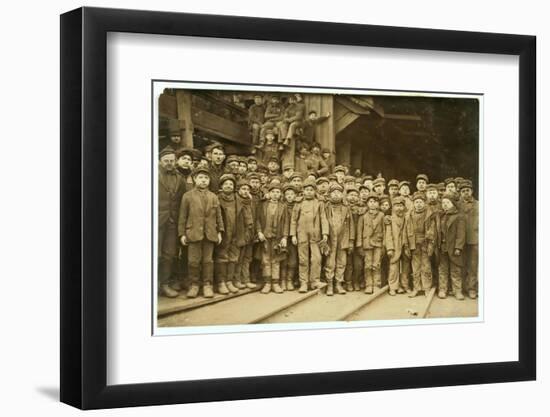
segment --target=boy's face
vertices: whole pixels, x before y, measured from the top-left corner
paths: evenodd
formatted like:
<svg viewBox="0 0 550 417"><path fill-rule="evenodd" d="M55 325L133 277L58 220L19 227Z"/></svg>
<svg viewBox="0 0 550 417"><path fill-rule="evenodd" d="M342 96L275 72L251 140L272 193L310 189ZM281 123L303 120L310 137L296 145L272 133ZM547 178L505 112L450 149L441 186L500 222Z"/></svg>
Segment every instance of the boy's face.
<svg viewBox="0 0 550 417"><path fill-rule="evenodd" d="M167 171L172 171L175 167L175 154L168 154L161 157L160 162L161 167L165 169Z"/></svg>
<svg viewBox="0 0 550 417"><path fill-rule="evenodd" d="M291 189L289 189L285 191L284 196L285 200L287 203L291 203L295 201L296 195L295 191Z"/></svg>
<svg viewBox="0 0 550 417"><path fill-rule="evenodd" d="M312 153L315 155L319 156L320 154L320 148L316 146L312 147Z"/></svg>
<svg viewBox="0 0 550 417"><path fill-rule="evenodd" d="M427 184L425 180L423 179L419 179L417 182L416 186L418 191L425 191Z"/></svg>
<svg viewBox="0 0 550 417"><path fill-rule="evenodd" d="M263 101L261 96L255 96L254 99L254 103L257 105L261 105Z"/></svg>
<svg viewBox="0 0 550 417"><path fill-rule="evenodd" d="M382 184L378 184L374 187L374 191L378 194L383 194L384 190L385 190L385 186Z"/></svg>
<svg viewBox="0 0 550 417"><path fill-rule="evenodd" d="M337 171L335 174L337 178L337 182L339 183L343 183L345 175L346 174L342 171Z"/></svg>
<svg viewBox="0 0 550 417"><path fill-rule="evenodd" d="M446 192L451 193L456 192L456 184L452 182L446 185Z"/></svg>
<svg viewBox="0 0 550 417"><path fill-rule="evenodd" d="M211 157L214 164L218 165L222 164L223 160L225 159L225 155L224 151L218 148L212 150L212 155Z"/></svg>
<svg viewBox="0 0 550 417"><path fill-rule="evenodd" d="M344 183L344 189L347 190L354 187L355 185L355 181L349 181Z"/></svg>
<svg viewBox="0 0 550 417"><path fill-rule="evenodd" d="M357 191L352 191L347 193L346 198L349 203L353 205L357 204L359 199L359 193L358 195Z"/></svg>
<svg viewBox="0 0 550 417"><path fill-rule="evenodd" d="M268 168L271 172L275 172L278 171L279 167L279 165L278 163L274 161L270 161L268 164Z"/></svg>
<svg viewBox="0 0 550 417"><path fill-rule="evenodd" d="M278 104L279 102L279 101L278 97L275 97L275 96L271 98L271 103L274 104Z"/></svg>
<svg viewBox="0 0 550 417"><path fill-rule="evenodd" d="M273 133L270 133L266 134L266 139L268 144L272 144L274 140L274 135Z"/></svg>
<svg viewBox="0 0 550 417"><path fill-rule="evenodd" d="M172 135L171 138L171 142L177 145L179 145L181 141L181 136L179 135Z"/></svg>
<svg viewBox="0 0 550 417"><path fill-rule="evenodd" d="M368 197L369 191L367 189L363 188L360 191L360 197L362 201L366 201L366 200Z"/></svg>
<svg viewBox="0 0 550 417"><path fill-rule="evenodd" d="M416 211L421 211L424 209L425 205L425 201L419 198L417 198L413 203Z"/></svg>
<svg viewBox="0 0 550 417"><path fill-rule="evenodd" d="M270 198L273 201L277 201L280 199L281 195L281 190L277 188L274 188L269 192Z"/></svg>
<svg viewBox="0 0 550 417"><path fill-rule="evenodd" d="M231 161L228 165L231 172L237 172L239 169L239 163L236 161Z"/></svg>
<svg viewBox="0 0 550 417"><path fill-rule="evenodd" d="M398 186L394 185L390 185L389 187L389 191L388 191L390 196L395 196L399 193Z"/></svg>
<svg viewBox="0 0 550 417"><path fill-rule="evenodd" d="M314 112L312 112L308 114L308 119L313 120L315 120L317 118L317 114Z"/></svg>
<svg viewBox="0 0 550 417"><path fill-rule="evenodd" d="M368 179L364 181L364 185L368 187L369 190L372 190L373 186L373 180Z"/></svg>
<svg viewBox="0 0 550 417"><path fill-rule="evenodd" d="M453 203L448 199L447 198L443 198L442 203L442 207L444 211L448 211L449 210L453 207Z"/></svg>
<svg viewBox="0 0 550 417"><path fill-rule="evenodd" d="M308 148L304 146L299 148L301 149L299 150L300 154L300 155L305 156L307 155L308 149Z"/></svg>
<svg viewBox="0 0 550 417"><path fill-rule="evenodd" d="M462 188L460 191L461 196L463 199L468 201L469 200L472 198L472 189L470 188Z"/></svg>
<svg viewBox="0 0 550 417"><path fill-rule="evenodd" d="M225 181L224 181L221 187L223 192L226 193L232 193L234 190L234 182L231 180L227 180Z"/></svg>
<svg viewBox="0 0 550 417"><path fill-rule="evenodd" d="M250 187L255 190L258 190L260 187L260 180L255 178L251 179L250 180Z"/></svg>
<svg viewBox="0 0 550 417"><path fill-rule="evenodd" d="M248 167L248 171L253 172L255 172L257 169L257 162L255 160L251 160L250 162L249 160L247 167Z"/></svg>
<svg viewBox="0 0 550 417"><path fill-rule="evenodd" d="M396 214L400 216L402 216L405 210L405 208L404 204L400 203L396 203L398 204L394 204L393 209Z"/></svg>
<svg viewBox="0 0 550 417"><path fill-rule="evenodd" d="M330 197L331 201L337 203L341 202L343 198L343 194L342 191L338 190L332 190L334 191L330 192Z"/></svg>
<svg viewBox="0 0 550 417"><path fill-rule="evenodd" d="M298 189L301 189L302 187L302 179L299 177L295 177L290 181L291 185L292 185Z"/></svg>
<svg viewBox="0 0 550 417"><path fill-rule="evenodd" d="M387 201L383 201L381 205L381 210L385 213L389 212L390 208L390 203Z"/></svg>
<svg viewBox="0 0 550 417"><path fill-rule="evenodd" d="M367 202L367 206L369 210L377 210L379 206L379 201L373 198L369 198Z"/></svg>
<svg viewBox="0 0 550 417"><path fill-rule="evenodd" d="M207 159L201 159L198 164L197 166L200 167L208 167L209 162L208 161Z"/></svg>
<svg viewBox="0 0 550 417"><path fill-rule="evenodd" d="M399 190L400 195L404 196L408 196L410 193L410 189L408 185L403 185Z"/></svg>
<svg viewBox="0 0 550 417"><path fill-rule="evenodd" d="M322 154L322 156L325 160L328 159L329 159L331 154L327 152L326 152Z"/></svg>
<svg viewBox="0 0 550 417"><path fill-rule="evenodd" d="M323 181L319 183L317 187L318 191L320 194L324 194L328 191L329 187L329 183L325 181Z"/></svg>
<svg viewBox="0 0 550 417"><path fill-rule="evenodd" d="M204 173L198 173L195 177L194 179L195 183L198 188L204 189L208 187L210 182L210 177Z"/></svg>
<svg viewBox="0 0 550 417"><path fill-rule="evenodd" d="M248 167L247 163L243 162L240 162L239 165L239 173L241 174L245 174L247 171Z"/></svg>
<svg viewBox="0 0 550 417"><path fill-rule="evenodd" d="M182 168L185 169L189 169L192 165L192 158L188 155L182 155L177 161L177 165Z"/></svg>
<svg viewBox="0 0 550 417"><path fill-rule="evenodd" d="M238 190L239 197L240 196L244 198L248 198L250 195L250 187L247 185L241 185Z"/></svg>
<svg viewBox="0 0 550 417"><path fill-rule="evenodd" d="M283 176L288 179L289 178L294 174L292 173L294 173L292 168L288 168L283 171Z"/></svg>
<svg viewBox="0 0 550 417"><path fill-rule="evenodd" d="M431 189L427 191L426 194L427 199L432 202L437 200L438 196L438 191L433 189Z"/></svg>
<svg viewBox="0 0 550 417"><path fill-rule="evenodd" d="M267 173L262 172L260 175L260 180L261 184L266 184L268 180L268 176Z"/></svg>
<svg viewBox="0 0 550 417"><path fill-rule="evenodd" d="M308 186L304 188L303 192L304 196L306 199L310 199L314 197L315 193L315 188L311 186Z"/></svg>

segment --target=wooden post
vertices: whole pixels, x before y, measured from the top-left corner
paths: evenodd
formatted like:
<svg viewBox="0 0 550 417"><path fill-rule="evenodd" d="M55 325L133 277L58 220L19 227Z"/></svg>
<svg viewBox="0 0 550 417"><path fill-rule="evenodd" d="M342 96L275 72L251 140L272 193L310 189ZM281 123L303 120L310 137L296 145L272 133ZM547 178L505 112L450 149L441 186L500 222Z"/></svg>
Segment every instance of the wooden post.
<svg viewBox="0 0 550 417"><path fill-rule="evenodd" d="M183 146L193 148L193 134L194 128L192 118L192 108L191 93L185 90L177 90L176 94L177 104L177 111L178 119L180 122L180 126Z"/></svg>
<svg viewBox="0 0 550 417"><path fill-rule="evenodd" d="M332 117L316 126L315 133L315 138L320 144L322 148L327 148L334 152L335 148L334 111L334 100L332 95L309 94L305 94L304 102L306 106L306 113L314 109L318 114L318 116L324 116L328 113L330 113Z"/></svg>
<svg viewBox="0 0 550 417"><path fill-rule="evenodd" d="M336 150L336 164L341 164L350 165L351 153L351 141L348 139L340 139L338 142L338 147Z"/></svg>

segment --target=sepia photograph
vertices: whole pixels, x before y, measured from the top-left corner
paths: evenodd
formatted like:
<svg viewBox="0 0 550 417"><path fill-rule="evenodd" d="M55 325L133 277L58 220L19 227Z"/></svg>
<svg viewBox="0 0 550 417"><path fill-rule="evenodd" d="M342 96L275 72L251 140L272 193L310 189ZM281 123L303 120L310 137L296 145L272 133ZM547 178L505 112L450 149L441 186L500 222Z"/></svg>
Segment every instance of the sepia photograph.
<svg viewBox="0 0 550 417"><path fill-rule="evenodd" d="M396 91L153 81L152 114L153 230L153 333L166 335L211 332L428 323L432 320L455 322L481 320L483 299L480 230L482 127L483 96L479 94Z"/></svg>

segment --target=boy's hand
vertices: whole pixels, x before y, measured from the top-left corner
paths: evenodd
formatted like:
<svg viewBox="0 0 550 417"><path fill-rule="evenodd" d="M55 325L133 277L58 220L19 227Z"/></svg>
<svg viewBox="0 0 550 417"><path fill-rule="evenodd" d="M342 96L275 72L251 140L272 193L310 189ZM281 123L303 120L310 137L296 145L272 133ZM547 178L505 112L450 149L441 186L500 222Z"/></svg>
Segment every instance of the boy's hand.
<svg viewBox="0 0 550 417"><path fill-rule="evenodd" d="M328 235L323 235L323 237L321 241L321 243L327 243L328 241Z"/></svg>
<svg viewBox="0 0 550 417"><path fill-rule="evenodd" d="M220 232L218 232L218 241L217 243L218 245L221 244L222 240L222 233Z"/></svg>
<svg viewBox="0 0 550 417"><path fill-rule="evenodd" d="M408 246L405 246L404 251L405 255L409 258L411 257L411 252Z"/></svg>
<svg viewBox="0 0 550 417"><path fill-rule="evenodd" d="M186 246L187 245L187 241L186 236L181 236L180 241L183 246Z"/></svg>
<svg viewBox="0 0 550 417"><path fill-rule="evenodd" d="M293 245L294 245L296 246L298 242L297 239L297 237L296 236L292 236L292 241Z"/></svg>
<svg viewBox="0 0 550 417"><path fill-rule="evenodd" d="M394 254L394 250L391 249L387 251L387 254L389 258L392 258Z"/></svg>
<svg viewBox="0 0 550 417"><path fill-rule="evenodd" d="M282 248L286 248L287 246L287 240L286 238L282 238L280 242L281 249Z"/></svg>
<svg viewBox="0 0 550 417"><path fill-rule="evenodd" d="M461 252L461 250L459 249L455 249L454 251L454 255L456 256L460 256Z"/></svg>
<svg viewBox="0 0 550 417"><path fill-rule="evenodd" d="M262 232L258 232L258 238L260 242L264 242L266 240L265 236Z"/></svg>
<svg viewBox="0 0 550 417"><path fill-rule="evenodd" d="M331 115L331 113L329 112L327 112L326 117L330 117Z"/></svg>

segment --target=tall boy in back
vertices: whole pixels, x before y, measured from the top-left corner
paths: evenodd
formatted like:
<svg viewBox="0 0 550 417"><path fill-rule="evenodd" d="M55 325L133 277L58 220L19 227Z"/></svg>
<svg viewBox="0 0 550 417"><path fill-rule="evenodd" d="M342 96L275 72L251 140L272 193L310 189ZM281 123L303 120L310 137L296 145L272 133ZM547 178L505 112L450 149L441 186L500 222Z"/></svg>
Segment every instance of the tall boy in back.
<svg viewBox="0 0 550 417"><path fill-rule="evenodd" d="M224 226L218 197L208 189L210 182L210 173L208 169L200 167L193 172L195 188L184 194L182 199L178 224L178 232L182 246L188 246L188 273L191 284L186 297L193 298L198 295L200 278L202 277L203 296L208 298L213 297L213 254L214 246L221 243Z"/></svg>
<svg viewBox="0 0 550 417"><path fill-rule="evenodd" d="M325 266L327 285L326 295L333 296L334 289L338 294L345 294L346 292L343 287L344 275L347 262L347 257L351 256L354 246L355 230L351 208L343 203L344 191L342 185L336 184L329 188L329 200L325 203L326 214L329 226L329 245L330 251ZM335 289L333 286L335 280Z"/></svg>
<svg viewBox="0 0 550 417"><path fill-rule="evenodd" d="M316 190L316 185L314 181L306 180L303 185L303 200L295 207L291 221L290 228L290 235L292 239L292 243L298 247L299 267L300 293L308 292L308 282L313 290L320 287L321 260L320 244L327 244L328 240L329 227L323 203L319 201L315 198Z"/></svg>
<svg viewBox="0 0 550 417"><path fill-rule="evenodd" d="M367 196L367 211L359 218L358 222L356 240L356 246L364 250L364 262L365 294L372 294L375 286L381 288L381 259L384 230L384 226L383 221L384 217L383 213L379 211L379 198L376 193L372 192Z"/></svg>

